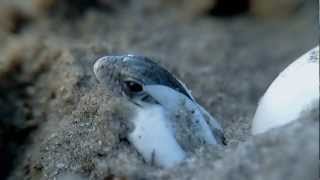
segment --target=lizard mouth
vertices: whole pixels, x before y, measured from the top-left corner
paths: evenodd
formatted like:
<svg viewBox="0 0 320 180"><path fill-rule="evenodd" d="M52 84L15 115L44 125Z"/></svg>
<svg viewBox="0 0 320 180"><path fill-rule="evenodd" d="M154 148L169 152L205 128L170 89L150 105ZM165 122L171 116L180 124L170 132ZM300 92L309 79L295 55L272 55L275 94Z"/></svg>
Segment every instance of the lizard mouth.
<svg viewBox="0 0 320 180"><path fill-rule="evenodd" d="M157 100L148 94L144 92L145 93L142 93L138 96L134 97L130 97L126 96L129 101L137 106L141 108L147 107L153 105L161 105Z"/></svg>

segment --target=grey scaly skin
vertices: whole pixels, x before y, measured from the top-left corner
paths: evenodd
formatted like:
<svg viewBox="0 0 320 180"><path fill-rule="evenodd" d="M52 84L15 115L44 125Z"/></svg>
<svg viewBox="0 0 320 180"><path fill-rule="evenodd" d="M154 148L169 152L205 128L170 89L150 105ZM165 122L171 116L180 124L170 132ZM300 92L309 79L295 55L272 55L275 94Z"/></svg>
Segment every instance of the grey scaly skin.
<svg viewBox="0 0 320 180"><path fill-rule="evenodd" d="M159 84L167 86L172 88L178 91L186 96L191 99L187 91L179 81L171 75L168 71L161 67L156 63L152 61L146 57L142 56L125 55L123 56L108 56L100 58L94 65L94 71L97 78L100 82L108 84L107 87L111 89L115 93L121 93L121 95L127 96L130 98L137 98L129 91L127 91L126 82L134 82L142 85Z"/></svg>
<svg viewBox="0 0 320 180"><path fill-rule="evenodd" d="M136 116L129 120L136 126L128 136L131 142L143 156L148 161L153 161L156 157L156 164L165 167L170 167L178 163L184 159L189 152L194 152L195 149L204 144L223 144L224 140L223 131L221 127L209 113L195 101L191 94L183 83L177 79L165 69L145 56L124 55L122 56L106 56L98 59L94 65L94 72L98 81L111 91L115 95L126 99L136 107ZM157 144L152 145L153 141L159 141L159 145ZM155 121L153 125L146 125L151 121ZM142 132L143 128L151 131ZM140 134L136 138L134 134ZM167 142L172 145L165 145ZM143 145L149 143L151 145ZM167 161L162 159L168 159Z"/></svg>

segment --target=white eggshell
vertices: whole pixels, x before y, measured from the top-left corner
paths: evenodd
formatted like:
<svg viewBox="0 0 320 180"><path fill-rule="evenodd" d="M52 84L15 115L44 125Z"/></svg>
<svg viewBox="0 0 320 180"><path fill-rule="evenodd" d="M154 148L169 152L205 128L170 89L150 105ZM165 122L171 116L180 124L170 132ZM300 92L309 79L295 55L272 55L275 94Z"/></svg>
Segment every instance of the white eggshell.
<svg viewBox="0 0 320 180"><path fill-rule="evenodd" d="M253 120L252 127L252 134L257 134L265 132L270 129L281 126L298 119L301 113L311 108L318 100L319 103L319 47L316 47L299 58L291 64L273 81L260 101Z"/></svg>

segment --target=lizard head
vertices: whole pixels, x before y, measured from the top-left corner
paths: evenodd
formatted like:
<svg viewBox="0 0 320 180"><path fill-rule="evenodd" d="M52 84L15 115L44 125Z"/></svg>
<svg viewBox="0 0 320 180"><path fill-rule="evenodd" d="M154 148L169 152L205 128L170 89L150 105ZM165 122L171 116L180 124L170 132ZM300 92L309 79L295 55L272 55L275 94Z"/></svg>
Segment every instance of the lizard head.
<svg viewBox="0 0 320 180"><path fill-rule="evenodd" d="M107 88L115 95L122 96L127 98L136 104L147 103L157 103L155 99L154 99L145 91L145 87L149 85L161 85L166 86L186 95L187 97L191 98L181 83L170 73L162 67L148 58L144 56L128 55L124 55L120 56L105 56L100 58L95 62L94 67L94 71L95 75L99 82L103 84Z"/></svg>

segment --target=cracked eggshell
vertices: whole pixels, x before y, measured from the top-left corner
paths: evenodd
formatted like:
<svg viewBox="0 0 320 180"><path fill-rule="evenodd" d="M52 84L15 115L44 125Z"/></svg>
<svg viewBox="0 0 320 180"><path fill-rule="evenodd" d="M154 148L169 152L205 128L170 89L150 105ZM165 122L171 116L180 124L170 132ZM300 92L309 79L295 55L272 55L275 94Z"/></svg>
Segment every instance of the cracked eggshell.
<svg viewBox="0 0 320 180"><path fill-rule="evenodd" d="M319 45L299 58L291 64L273 81L260 101L253 120L252 127L252 134L257 134L265 132L270 129L287 124L299 118L302 112L308 111L314 104L319 103Z"/></svg>

